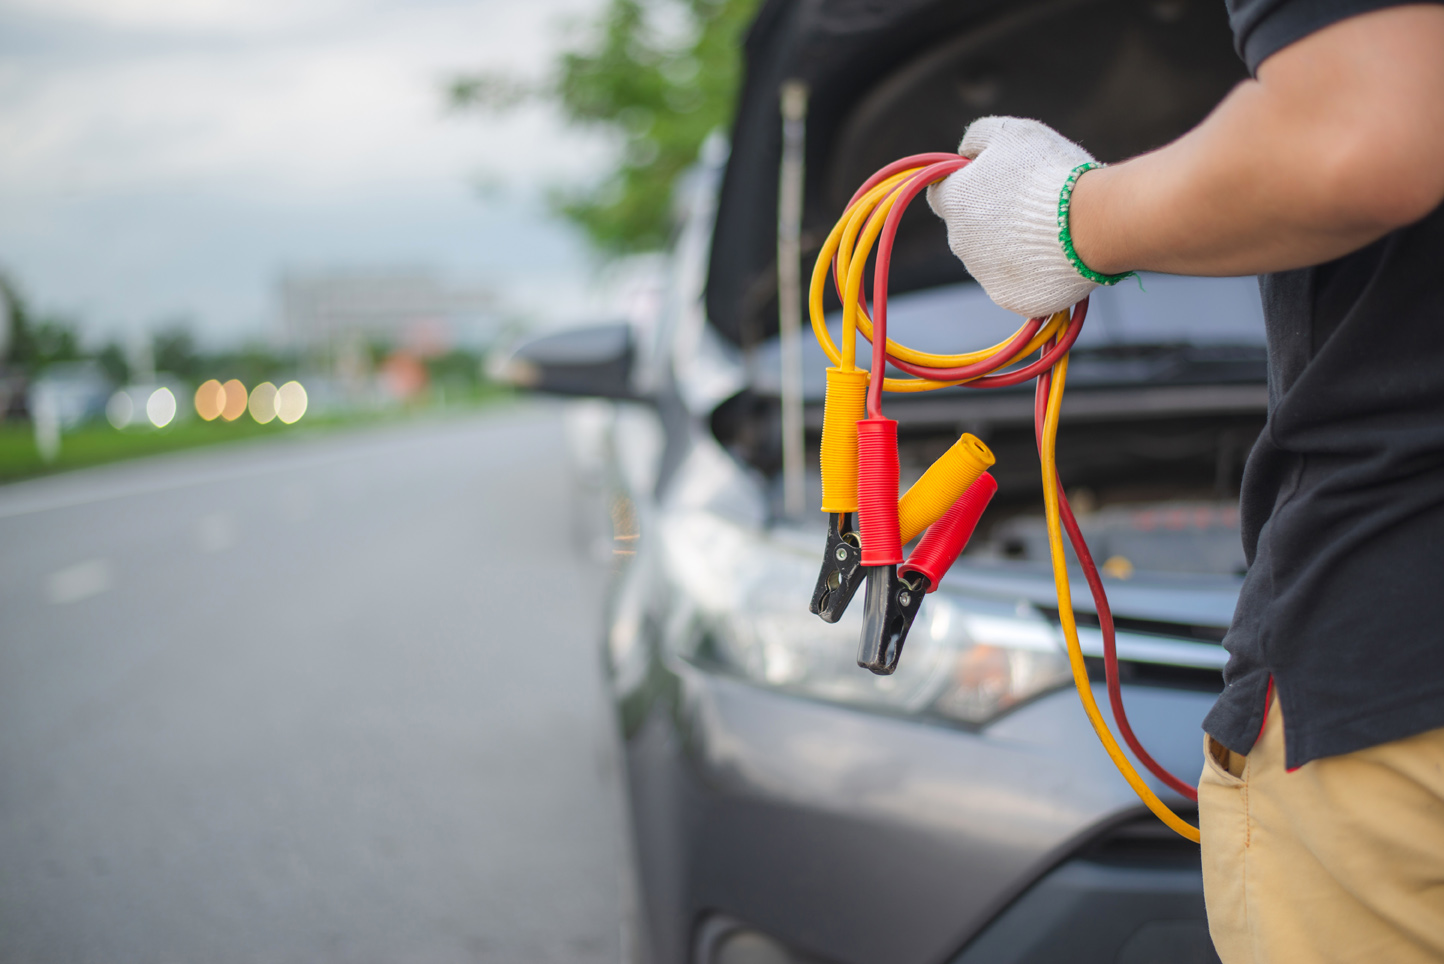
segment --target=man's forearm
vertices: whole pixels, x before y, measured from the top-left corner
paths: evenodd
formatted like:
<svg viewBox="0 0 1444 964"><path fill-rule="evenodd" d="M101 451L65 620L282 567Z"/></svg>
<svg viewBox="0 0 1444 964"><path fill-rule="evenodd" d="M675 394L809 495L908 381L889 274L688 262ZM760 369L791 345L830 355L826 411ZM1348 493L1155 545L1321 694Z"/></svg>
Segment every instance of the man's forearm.
<svg viewBox="0 0 1444 964"><path fill-rule="evenodd" d="M1138 269L1197 275L1240 275L1287 269L1334 259L1430 212L1444 197L1444 5L1420 5L1388 9L1343 21L1278 52L1261 66L1258 80L1241 84L1200 127L1163 149L1080 177L1072 197L1070 225L1078 256L1092 269L1109 274Z"/></svg>

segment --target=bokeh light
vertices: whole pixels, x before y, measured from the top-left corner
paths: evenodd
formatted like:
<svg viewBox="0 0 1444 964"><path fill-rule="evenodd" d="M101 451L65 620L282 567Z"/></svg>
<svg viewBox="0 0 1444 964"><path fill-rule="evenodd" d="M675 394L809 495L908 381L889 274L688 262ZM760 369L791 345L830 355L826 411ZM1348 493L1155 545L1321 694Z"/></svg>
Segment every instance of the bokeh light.
<svg viewBox="0 0 1444 964"><path fill-rule="evenodd" d="M278 390L272 383L267 381L256 386L251 390L248 405L250 413L257 423L266 424L273 420L277 415L277 401Z"/></svg>
<svg viewBox="0 0 1444 964"><path fill-rule="evenodd" d="M199 417L208 422L214 420L222 414L227 398L226 392L217 379L211 379L206 381L197 388L194 400L195 409Z"/></svg>
<svg viewBox="0 0 1444 964"><path fill-rule="evenodd" d="M275 399L276 416L285 424L293 424L303 417L307 409L308 401L307 394L303 386L295 380L284 383L277 391Z"/></svg>
<svg viewBox="0 0 1444 964"><path fill-rule="evenodd" d="M130 424L134 415L134 402L126 391L122 390L114 393L109 400L106 407L106 417L115 429L122 429Z"/></svg>
<svg viewBox="0 0 1444 964"><path fill-rule="evenodd" d="M223 388L225 395L225 401L220 414L227 422L232 422L241 417L247 411L248 395L245 385L237 379L231 379L224 383Z"/></svg>
<svg viewBox="0 0 1444 964"><path fill-rule="evenodd" d="M167 388L163 387L155 390L149 397L146 404L146 414L152 424L157 428L167 426L175 416L177 409L177 404L174 394Z"/></svg>

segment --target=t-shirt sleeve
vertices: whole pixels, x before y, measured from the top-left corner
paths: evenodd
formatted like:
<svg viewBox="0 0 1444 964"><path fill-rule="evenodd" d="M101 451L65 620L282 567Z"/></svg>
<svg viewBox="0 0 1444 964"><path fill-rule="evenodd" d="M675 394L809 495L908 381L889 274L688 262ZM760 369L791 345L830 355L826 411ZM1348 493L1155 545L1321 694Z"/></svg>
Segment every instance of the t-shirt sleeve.
<svg viewBox="0 0 1444 964"><path fill-rule="evenodd" d="M1226 0L1236 50L1245 62L1251 74L1256 74L1259 64L1270 55L1298 40L1334 23L1362 13L1418 1L1414 0Z"/></svg>

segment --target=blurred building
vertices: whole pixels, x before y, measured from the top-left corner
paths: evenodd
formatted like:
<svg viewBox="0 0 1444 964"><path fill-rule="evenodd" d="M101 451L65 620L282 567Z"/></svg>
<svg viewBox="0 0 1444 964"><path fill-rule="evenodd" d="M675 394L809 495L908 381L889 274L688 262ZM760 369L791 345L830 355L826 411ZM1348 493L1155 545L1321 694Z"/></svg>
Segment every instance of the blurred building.
<svg viewBox="0 0 1444 964"><path fill-rule="evenodd" d="M415 267L285 274L280 282L280 295L284 332L288 343L309 353L336 359L366 346L400 348L424 357L439 355L456 346L485 347L495 339L500 323L496 297L490 289L479 286L466 287L448 283L429 270Z"/></svg>

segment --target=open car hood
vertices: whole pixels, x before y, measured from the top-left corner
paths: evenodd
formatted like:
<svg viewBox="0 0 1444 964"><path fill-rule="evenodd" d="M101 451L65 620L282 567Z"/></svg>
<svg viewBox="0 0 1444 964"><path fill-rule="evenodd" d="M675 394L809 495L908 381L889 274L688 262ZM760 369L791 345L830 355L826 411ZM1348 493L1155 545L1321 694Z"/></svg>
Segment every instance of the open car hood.
<svg viewBox="0 0 1444 964"><path fill-rule="evenodd" d="M745 347L757 346L777 332L776 237L780 134L779 89L784 80L800 79L809 85L803 237L804 260L808 266L854 189L874 170L908 153L954 149L966 125L979 115L1006 114L1041 118L1106 161L1122 159L1167 143L1196 124L1247 73L1233 48L1224 5L1216 0L768 0L747 37L745 77L719 202L705 299L710 322L725 338ZM968 279L948 248L942 223L917 202L901 223L892 264L890 291L900 293Z"/></svg>

